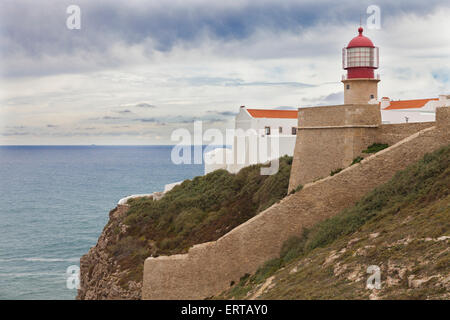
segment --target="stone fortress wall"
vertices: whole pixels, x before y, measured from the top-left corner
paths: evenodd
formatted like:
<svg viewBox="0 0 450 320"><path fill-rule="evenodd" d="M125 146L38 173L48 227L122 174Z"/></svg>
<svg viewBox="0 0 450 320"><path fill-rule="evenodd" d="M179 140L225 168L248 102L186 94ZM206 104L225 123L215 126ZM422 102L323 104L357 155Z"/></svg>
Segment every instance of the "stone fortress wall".
<svg viewBox="0 0 450 320"><path fill-rule="evenodd" d="M379 129L378 140L389 145L392 145L405 138L415 133L427 128L434 126L436 124L433 122L420 122L416 123L412 123L390 124L382 124Z"/></svg>
<svg viewBox="0 0 450 320"><path fill-rule="evenodd" d="M299 109L298 131L290 180L289 190L295 189L298 185L302 185L330 175L331 171L349 166L356 157L369 145L376 142L381 121L381 114L378 105L357 104L304 108Z"/></svg>
<svg viewBox="0 0 450 320"><path fill-rule="evenodd" d="M381 114L378 104L349 104L344 105L304 108L299 109L298 130L290 181L289 190L293 190L299 185L305 184L327 176L334 170L348 167L356 157L360 156L362 151L374 143L385 143L392 145L405 138L423 129L433 126L435 122L396 124L381 124Z"/></svg>
<svg viewBox="0 0 450 320"><path fill-rule="evenodd" d="M251 274L266 261L278 256L283 242L293 235L300 235L303 228L308 228L320 221L330 217L351 206L369 191L392 178L395 173L421 158L426 154L448 144L450 140L450 107L438 108L436 114L436 123L401 125L381 125L378 105L377 110L371 105L344 105L342 106L319 107L312 110L302 109L299 116L305 119L300 124L293 165L291 188L297 185L299 181L313 181L315 176L325 175L326 178L306 184L302 190L287 197L231 231L216 241L200 244L191 248L187 254L168 256L152 257L145 259L142 295L142 299L203 299L217 294L229 288L232 281L236 282L247 273ZM347 167L353 157L374 142L386 142L394 145L367 158L357 164ZM300 172L303 166L312 164L316 161L326 167L322 170L319 166L314 166L314 174L306 176ZM336 166L347 168L333 176L329 176L330 169ZM315 158L304 154L305 150L316 153Z"/></svg>

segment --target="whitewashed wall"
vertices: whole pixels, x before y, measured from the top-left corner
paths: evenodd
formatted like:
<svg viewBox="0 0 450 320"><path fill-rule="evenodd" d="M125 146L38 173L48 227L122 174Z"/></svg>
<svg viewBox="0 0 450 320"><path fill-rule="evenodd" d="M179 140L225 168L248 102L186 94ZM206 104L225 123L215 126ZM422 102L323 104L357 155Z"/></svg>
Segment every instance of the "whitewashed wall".
<svg viewBox="0 0 450 320"><path fill-rule="evenodd" d="M391 104L389 100L383 99L381 101L381 112L382 122L386 124L412 123L423 122L432 122L436 120L436 108L439 107L450 106L450 95L439 95L439 100L432 100L428 102L421 108L406 109L388 110L382 110Z"/></svg>

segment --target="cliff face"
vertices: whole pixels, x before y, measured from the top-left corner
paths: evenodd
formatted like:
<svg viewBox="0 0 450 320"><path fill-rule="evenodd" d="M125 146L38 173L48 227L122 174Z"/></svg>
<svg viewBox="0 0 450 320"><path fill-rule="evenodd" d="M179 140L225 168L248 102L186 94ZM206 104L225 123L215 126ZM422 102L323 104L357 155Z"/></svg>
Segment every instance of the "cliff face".
<svg viewBox="0 0 450 320"><path fill-rule="evenodd" d="M128 209L127 205L120 205L109 212L109 220L98 240L97 244L88 251L80 260L80 289L76 298L81 300L104 299L140 299L142 282L138 281L129 281L125 287L121 281L125 276L127 271L121 270L117 260L110 253L109 248L116 243L121 235L126 232L127 226L123 224L123 220Z"/></svg>

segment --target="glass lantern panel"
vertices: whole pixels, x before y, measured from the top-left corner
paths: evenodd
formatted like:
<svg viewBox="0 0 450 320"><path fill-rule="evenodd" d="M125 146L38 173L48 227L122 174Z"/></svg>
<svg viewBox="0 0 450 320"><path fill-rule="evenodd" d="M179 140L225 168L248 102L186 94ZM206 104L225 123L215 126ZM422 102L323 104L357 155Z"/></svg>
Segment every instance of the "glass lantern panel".
<svg viewBox="0 0 450 320"><path fill-rule="evenodd" d="M357 47L351 48L346 49L346 67L378 67L377 55L376 48L364 47Z"/></svg>

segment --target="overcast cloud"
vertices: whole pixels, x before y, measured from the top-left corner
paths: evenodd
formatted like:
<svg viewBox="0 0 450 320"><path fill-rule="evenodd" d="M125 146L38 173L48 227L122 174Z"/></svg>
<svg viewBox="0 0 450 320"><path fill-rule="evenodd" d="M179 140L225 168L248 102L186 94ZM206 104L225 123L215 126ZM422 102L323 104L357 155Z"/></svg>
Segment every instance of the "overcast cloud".
<svg viewBox="0 0 450 320"><path fill-rule="evenodd" d="M129 0L125 1L3 0L0 4L0 144L170 144L170 132L179 127L191 128L193 120L204 120L205 126L222 129L233 126L233 118L240 105L269 108L309 106L342 103L341 64L341 50L356 33L360 17L365 25L367 6L374 4L381 8L381 30L364 30L380 49L380 95L398 99L434 97L441 93L449 93L450 53L450 7L447 1L266 1L147 1ZM81 30L67 30L66 25L66 7L75 3L81 7Z"/></svg>

